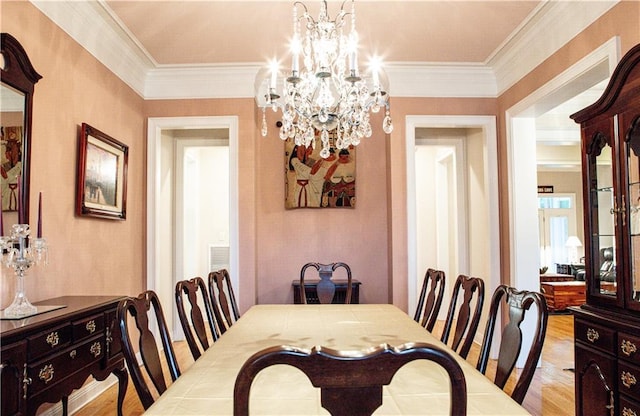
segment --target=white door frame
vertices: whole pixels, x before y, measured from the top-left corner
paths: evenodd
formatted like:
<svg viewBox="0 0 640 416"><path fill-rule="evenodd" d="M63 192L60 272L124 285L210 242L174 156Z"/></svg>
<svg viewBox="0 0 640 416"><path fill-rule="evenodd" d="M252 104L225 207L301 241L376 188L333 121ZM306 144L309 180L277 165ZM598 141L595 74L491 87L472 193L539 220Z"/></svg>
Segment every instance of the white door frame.
<svg viewBox="0 0 640 416"><path fill-rule="evenodd" d="M532 290L539 291L539 268L540 264L537 205L537 187L535 151L535 118L607 78L613 71L619 60L620 52L619 37L613 37L603 45L507 110L505 114L506 130L509 203L510 284L521 290ZM530 345L535 320L525 318L523 325L523 345ZM516 365L522 368L527 351L522 351Z"/></svg>
<svg viewBox="0 0 640 416"><path fill-rule="evenodd" d="M416 128L482 128L484 138L485 182L487 198L490 205L488 211L490 215L489 222L489 234L486 238L490 253L489 266L490 274L487 278L490 287L495 287L499 281L500 271L498 204L497 167L497 141L496 116L458 116L446 115L440 116L417 115L406 117L406 155L407 177L407 245L408 311L414 311L417 303L416 258L416 241L415 148L416 143L415 132Z"/></svg>
<svg viewBox="0 0 640 416"><path fill-rule="evenodd" d="M230 225L229 229L230 247L230 275L236 296L240 295L242 288L238 279L239 262L238 215L239 198L238 183L238 116L204 116L202 117L172 117L148 118L147 143L147 289L158 291L161 287L159 259L160 247L160 202L161 176L160 165L162 134L162 130L197 129L229 129L229 204ZM165 306L163 309L168 325L172 327L174 307ZM159 299L163 304L174 305L173 296L164 295ZM163 289L161 293L167 292ZM173 289L168 292L173 293Z"/></svg>
<svg viewBox="0 0 640 416"><path fill-rule="evenodd" d="M535 166L535 160L530 160L536 152L529 149L536 144L529 141L535 139L535 127L534 118L582 92L587 88L608 77L613 71L619 60L620 54L619 37L614 37L594 51L506 111L507 160L508 170L510 238L510 266L511 284L523 289L530 287L539 290L538 272L539 266L538 243L532 244L531 237L531 229L535 228L536 236L538 232L538 227L531 227L531 220L537 221L537 203L527 203L537 199L537 187L524 186L531 183L531 173L523 168L523 164ZM530 138L524 140L525 135Z"/></svg>

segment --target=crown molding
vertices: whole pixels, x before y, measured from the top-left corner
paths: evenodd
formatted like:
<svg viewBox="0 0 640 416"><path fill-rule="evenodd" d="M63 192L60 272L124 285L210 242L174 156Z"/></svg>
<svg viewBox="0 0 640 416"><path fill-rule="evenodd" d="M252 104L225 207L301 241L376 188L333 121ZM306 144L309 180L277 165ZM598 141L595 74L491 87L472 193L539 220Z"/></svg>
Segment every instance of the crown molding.
<svg viewBox="0 0 640 416"><path fill-rule="evenodd" d="M102 1L63 1L31 0L31 3L124 82L140 95L144 97L143 93L148 71L155 67L155 63L150 59L141 47L105 7Z"/></svg>
<svg viewBox="0 0 640 416"><path fill-rule="evenodd" d="M485 62L492 69L496 78L497 88L497 95L500 95L539 65L619 2L619 0L607 0L603 1L547 1L534 10L515 34L509 39Z"/></svg>
<svg viewBox="0 0 640 416"><path fill-rule="evenodd" d="M254 86L255 78L260 66L256 65L223 65L195 67L167 67L148 70L143 97L150 100L165 99L221 98L252 98L254 94Z"/></svg>
<svg viewBox="0 0 640 416"><path fill-rule="evenodd" d="M389 92L392 97L495 97L497 92L495 77L491 68L480 64L444 64L440 65L434 64L422 64L397 63L385 65L385 70L389 79Z"/></svg>
<svg viewBox="0 0 640 416"><path fill-rule="evenodd" d="M619 0L600 1L547 1L533 11L512 37L499 47L485 63L437 64L394 63L386 65L391 95L399 97L497 97L615 5ZM235 65L231 64L210 66L159 66L113 14L103 1L61 1L29 0L42 12L144 99L171 99L253 97L253 85L260 65Z"/></svg>

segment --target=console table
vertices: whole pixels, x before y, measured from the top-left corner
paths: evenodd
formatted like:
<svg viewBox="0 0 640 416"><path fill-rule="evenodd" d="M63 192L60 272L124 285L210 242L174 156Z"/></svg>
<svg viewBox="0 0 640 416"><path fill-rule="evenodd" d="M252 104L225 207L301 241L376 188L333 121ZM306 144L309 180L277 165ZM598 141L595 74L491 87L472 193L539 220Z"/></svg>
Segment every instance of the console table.
<svg viewBox="0 0 640 416"><path fill-rule="evenodd" d="M579 306L586 302L586 287L584 281L553 281L551 282L541 282L541 290L546 299L547 304L549 311L559 311L564 310L570 306Z"/></svg>
<svg viewBox="0 0 640 416"><path fill-rule="evenodd" d="M336 286L336 291L332 303L335 304L342 304L345 302L347 286L347 279L332 279ZM305 280L305 293L307 300L307 304L319 304L316 287L320 280ZM359 287L362 283L356 279L352 279L352 289L351 304L359 304ZM292 284L294 296L294 304L301 304L300 289L300 280L293 280Z"/></svg>
<svg viewBox="0 0 640 416"><path fill-rule="evenodd" d="M570 281L574 281L576 280L574 276L569 274L547 273L540 275L540 282L557 282Z"/></svg>
<svg viewBox="0 0 640 416"><path fill-rule="evenodd" d="M39 406L45 402L54 403L62 401L64 414L67 414L67 399L73 390L80 388L90 375L101 382L112 373L119 379L118 400L118 415L122 415L122 406L128 382L128 376L122 352L120 331L116 318L116 307L123 296L65 296L35 303L34 306L65 306L54 310L22 319L0 321L0 337L1 415L35 415Z"/></svg>

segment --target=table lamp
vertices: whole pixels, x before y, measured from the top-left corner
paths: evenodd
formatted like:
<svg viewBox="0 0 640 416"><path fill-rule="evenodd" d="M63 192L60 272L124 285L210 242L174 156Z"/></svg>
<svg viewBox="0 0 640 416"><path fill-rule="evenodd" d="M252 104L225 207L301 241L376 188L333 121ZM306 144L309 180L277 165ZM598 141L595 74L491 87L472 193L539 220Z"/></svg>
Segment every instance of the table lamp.
<svg viewBox="0 0 640 416"><path fill-rule="evenodd" d="M582 246L580 239L576 236L569 236L565 244L565 245L569 250L569 263L572 264L578 263L578 255L577 248Z"/></svg>

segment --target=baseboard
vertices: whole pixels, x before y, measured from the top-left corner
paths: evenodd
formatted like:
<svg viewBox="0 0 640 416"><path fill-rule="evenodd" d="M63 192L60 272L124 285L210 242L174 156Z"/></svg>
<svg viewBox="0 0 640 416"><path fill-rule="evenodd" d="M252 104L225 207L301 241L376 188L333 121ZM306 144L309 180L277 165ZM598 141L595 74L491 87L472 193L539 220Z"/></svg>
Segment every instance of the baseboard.
<svg viewBox="0 0 640 416"><path fill-rule="evenodd" d="M86 405L108 389L110 387L118 382L118 379L112 374L103 381L93 380L77 390L73 391L68 400L68 405L69 415L74 413ZM62 403L58 402L43 412L40 416L57 416L62 414Z"/></svg>

